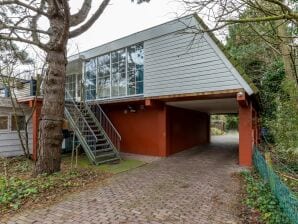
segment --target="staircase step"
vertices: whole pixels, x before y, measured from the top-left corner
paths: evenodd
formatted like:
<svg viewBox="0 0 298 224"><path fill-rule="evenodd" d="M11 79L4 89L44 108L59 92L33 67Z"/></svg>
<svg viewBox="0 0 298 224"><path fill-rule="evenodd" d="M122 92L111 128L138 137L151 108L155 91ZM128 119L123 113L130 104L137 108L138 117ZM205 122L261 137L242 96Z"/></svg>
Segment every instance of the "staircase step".
<svg viewBox="0 0 298 224"><path fill-rule="evenodd" d="M111 159L99 161L96 162L96 165L100 165L100 164L112 162L121 160L119 159L121 158L116 157Z"/></svg>
<svg viewBox="0 0 298 224"><path fill-rule="evenodd" d="M99 149L97 148L94 150L91 151L95 153L95 154L99 154L105 152L112 152L113 150L113 148L109 147L107 148L103 148Z"/></svg>
<svg viewBox="0 0 298 224"><path fill-rule="evenodd" d="M111 144L107 142L108 143L96 144L96 147L109 146Z"/></svg>
<svg viewBox="0 0 298 224"><path fill-rule="evenodd" d="M89 105L91 112L85 102L79 102L75 104L73 101L65 101L65 107L75 124L74 124L78 129L74 131L79 132L79 135L82 140L85 152L92 153L96 158L89 158L93 163L98 165L103 163L116 161L119 160L119 156L116 150L109 140L108 136L106 136L104 131L101 126L97 126L96 115L93 110L92 106ZM95 134L96 140L94 137Z"/></svg>
<svg viewBox="0 0 298 224"><path fill-rule="evenodd" d="M109 159L106 157L116 157L116 155L114 152L111 152L107 153L101 154L95 157L97 161L99 158L99 160L104 158Z"/></svg>

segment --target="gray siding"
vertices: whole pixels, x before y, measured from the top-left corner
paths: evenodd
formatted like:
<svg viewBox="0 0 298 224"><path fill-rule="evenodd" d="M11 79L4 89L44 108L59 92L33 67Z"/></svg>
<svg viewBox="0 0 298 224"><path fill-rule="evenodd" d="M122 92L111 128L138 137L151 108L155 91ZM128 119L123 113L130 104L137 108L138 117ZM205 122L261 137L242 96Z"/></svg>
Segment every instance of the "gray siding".
<svg viewBox="0 0 298 224"><path fill-rule="evenodd" d="M69 57L69 61L72 62L80 58L84 60L135 44L140 42L144 42L145 63L144 66L144 97L150 97L166 95L204 92L211 91L237 89L244 89L249 95L253 94L253 91L246 81L241 76L210 36L206 33L194 37L193 33L198 31L201 27L197 19L194 15L189 15L182 18L171 21L127 36ZM72 72L79 74L81 67L77 66Z"/></svg>
<svg viewBox="0 0 298 224"><path fill-rule="evenodd" d="M231 70L210 44L210 42L205 38L206 34L202 35L198 35L183 33L173 33L149 40L144 43L145 60L144 71L145 75L144 80L144 96L147 97L177 94L200 92L223 90L243 88Z"/></svg>
<svg viewBox="0 0 298 224"><path fill-rule="evenodd" d="M13 88L12 92L13 91L14 91L13 96L13 97L20 98L25 97L29 97L30 95L30 83L25 83L21 85L20 84L19 88Z"/></svg>
<svg viewBox="0 0 298 224"><path fill-rule="evenodd" d="M21 145L18 135L17 131L0 131L0 156L7 157L23 155L23 151ZM3 115L8 115L10 120L11 119L12 109L11 107L0 107L0 114ZM30 152L32 149L32 122L29 122L29 127L28 131L29 139L29 144ZM26 116L29 116L29 110ZM9 124L10 126L10 121Z"/></svg>

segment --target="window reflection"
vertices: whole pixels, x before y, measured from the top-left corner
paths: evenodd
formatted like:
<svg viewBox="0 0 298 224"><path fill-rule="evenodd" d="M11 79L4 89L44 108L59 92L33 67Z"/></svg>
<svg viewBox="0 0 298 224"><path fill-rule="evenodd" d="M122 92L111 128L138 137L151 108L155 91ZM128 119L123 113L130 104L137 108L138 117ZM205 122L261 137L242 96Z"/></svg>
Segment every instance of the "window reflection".
<svg viewBox="0 0 298 224"><path fill-rule="evenodd" d="M130 95L143 94L144 66L144 55L143 42L138 44L134 45L91 59L85 63L85 91L86 99L88 100L97 98L98 99L108 98L113 97L118 97Z"/></svg>

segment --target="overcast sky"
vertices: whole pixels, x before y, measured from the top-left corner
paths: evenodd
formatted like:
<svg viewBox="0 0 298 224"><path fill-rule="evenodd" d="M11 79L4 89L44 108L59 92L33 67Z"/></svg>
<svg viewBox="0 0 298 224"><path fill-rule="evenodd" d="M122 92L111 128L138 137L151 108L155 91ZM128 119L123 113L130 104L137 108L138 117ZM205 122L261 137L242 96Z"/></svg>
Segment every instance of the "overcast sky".
<svg viewBox="0 0 298 224"><path fill-rule="evenodd" d="M129 0L112 0L110 5L106 9L103 14L87 32L76 38L69 41L68 56L100 45L117 39L125 36L145 29L177 18L177 13L181 13L184 7L175 0L152 0L148 3L139 4L133 3ZM82 1L75 0L70 2L72 11L75 11L79 8ZM93 5L93 11L97 6Z"/></svg>

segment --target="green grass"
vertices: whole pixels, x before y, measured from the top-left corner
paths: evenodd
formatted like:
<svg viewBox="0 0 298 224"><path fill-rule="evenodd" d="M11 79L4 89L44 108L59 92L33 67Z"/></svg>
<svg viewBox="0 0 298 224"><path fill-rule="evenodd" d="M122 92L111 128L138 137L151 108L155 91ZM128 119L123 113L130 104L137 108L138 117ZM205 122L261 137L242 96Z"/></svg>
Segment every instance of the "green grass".
<svg viewBox="0 0 298 224"><path fill-rule="evenodd" d="M117 164L105 164L98 166L99 169L106 172L110 173L115 174L123 172L136 168L145 164L146 164L145 162L137 160L129 159L123 159Z"/></svg>
<svg viewBox="0 0 298 224"><path fill-rule="evenodd" d="M88 159L85 155L80 155L78 158L78 167L81 168L85 168L98 169L98 170L113 174L117 174L123 172L139 167L147 163L138 160L130 159L121 159L119 163L113 164L104 164L96 166L91 164ZM64 155L63 158L64 161L70 163L71 161L71 157L68 155Z"/></svg>

